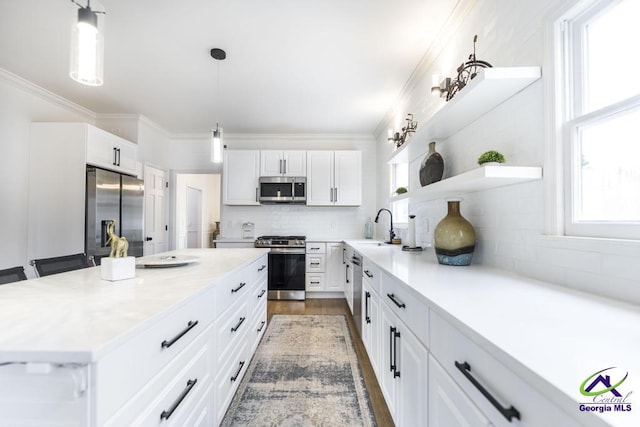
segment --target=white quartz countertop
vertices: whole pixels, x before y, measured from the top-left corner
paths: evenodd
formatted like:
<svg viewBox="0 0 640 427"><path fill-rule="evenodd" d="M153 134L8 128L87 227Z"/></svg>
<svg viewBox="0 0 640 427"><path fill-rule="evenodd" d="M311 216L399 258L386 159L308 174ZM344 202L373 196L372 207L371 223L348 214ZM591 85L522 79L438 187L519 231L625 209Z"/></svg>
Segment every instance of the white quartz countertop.
<svg viewBox="0 0 640 427"><path fill-rule="evenodd" d="M36 362L87 363L97 360L106 352L116 347L157 316L197 296L219 280L237 269L248 265L269 250L255 248L236 249L190 249L168 252L161 255L181 255L198 257L196 262L178 267L162 268L136 268L136 278L113 282L102 280L99 266L0 286L0 364L6 362ZM136 260L155 259L158 254Z"/></svg>
<svg viewBox="0 0 640 427"><path fill-rule="evenodd" d="M609 367L617 367L630 374L624 384L624 390L634 392L630 399L634 409L627 413L611 412L597 415L611 425L640 426L640 307L606 299L523 277L500 270L480 266L456 267L439 265L432 247L420 253L403 252L400 247L393 245L378 246L376 242L361 240L346 240L345 242L389 274L400 280L433 310L450 322L549 399L570 414L578 411L579 402L584 402L586 398L579 393L580 384L591 374Z"/></svg>

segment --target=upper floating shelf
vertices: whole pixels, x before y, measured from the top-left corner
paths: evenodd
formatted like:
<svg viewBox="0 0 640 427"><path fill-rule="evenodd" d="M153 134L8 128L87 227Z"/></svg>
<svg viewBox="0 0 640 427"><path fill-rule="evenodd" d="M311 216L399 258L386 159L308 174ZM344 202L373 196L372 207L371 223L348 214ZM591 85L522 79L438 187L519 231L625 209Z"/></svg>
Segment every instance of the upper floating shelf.
<svg viewBox="0 0 640 427"><path fill-rule="evenodd" d="M450 136L476 120L541 77L541 67L504 67L484 68L480 69L476 77L469 82L454 98L445 104L422 126L418 125L418 131L402 146L393 153L388 163L401 163L410 162L428 151L428 141L441 140Z"/></svg>

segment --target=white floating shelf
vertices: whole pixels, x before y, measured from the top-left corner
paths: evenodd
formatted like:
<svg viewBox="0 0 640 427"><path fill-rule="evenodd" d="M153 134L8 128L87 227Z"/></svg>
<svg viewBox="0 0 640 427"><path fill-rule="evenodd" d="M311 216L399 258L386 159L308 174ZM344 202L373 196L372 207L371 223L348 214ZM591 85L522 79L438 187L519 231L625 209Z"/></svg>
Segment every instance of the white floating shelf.
<svg viewBox="0 0 640 427"><path fill-rule="evenodd" d="M540 78L541 74L541 67L504 67L484 68L451 100L446 103L425 124L418 123L418 131L402 146L393 153L388 163L401 163L410 162L428 151L428 142L445 139L465 127Z"/></svg>
<svg viewBox="0 0 640 427"><path fill-rule="evenodd" d="M407 195L412 201L431 200L447 197L453 197L467 193L490 189L537 180L542 178L542 167L526 167L499 165L495 166L484 166L428 185L411 191Z"/></svg>

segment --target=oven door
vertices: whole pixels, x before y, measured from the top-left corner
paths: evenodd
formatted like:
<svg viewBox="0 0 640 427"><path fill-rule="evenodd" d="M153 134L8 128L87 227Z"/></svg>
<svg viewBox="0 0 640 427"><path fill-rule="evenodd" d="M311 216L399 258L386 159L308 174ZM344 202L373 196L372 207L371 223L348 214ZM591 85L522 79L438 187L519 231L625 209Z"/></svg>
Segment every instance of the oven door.
<svg viewBox="0 0 640 427"><path fill-rule="evenodd" d="M296 249L272 248L268 256L268 298L282 300L305 300L305 248Z"/></svg>

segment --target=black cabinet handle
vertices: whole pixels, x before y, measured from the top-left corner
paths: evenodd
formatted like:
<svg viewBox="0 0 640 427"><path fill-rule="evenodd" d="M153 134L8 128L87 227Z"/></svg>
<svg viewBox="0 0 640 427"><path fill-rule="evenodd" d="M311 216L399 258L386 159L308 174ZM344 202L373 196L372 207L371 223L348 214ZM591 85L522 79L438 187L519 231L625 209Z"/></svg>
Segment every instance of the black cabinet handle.
<svg viewBox="0 0 640 427"><path fill-rule="evenodd" d="M313 251L320 250L320 248L318 247L312 247L308 249L311 250L315 250Z"/></svg>
<svg viewBox="0 0 640 427"><path fill-rule="evenodd" d="M370 292L366 291L365 292L365 320L367 324L371 323L371 319L369 315L369 300L371 296Z"/></svg>
<svg viewBox="0 0 640 427"><path fill-rule="evenodd" d="M121 149L118 148L117 151L117 166L120 166L121 160Z"/></svg>
<svg viewBox="0 0 640 427"><path fill-rule="evenodd" d="M392 328L393 330L393 377L395 378L400 377L400 371L397 370L398 366L397 365L397 343L396 339L400 339L400 333L396 328Z"/></svg>
<svg viewBox="0 0 640 427"><path fill-rule="evenodd" d="M231 328L231 332L236 332L246 319L245 317L241 317L236 325L236 326Z"/></svg>
<svg viewBox="0 0 640 427"><path fill-rule="evenodd" d="M511 406L508 408L503 407L470 373L471 369L470 365L466 361L462 363L455 361L455 365L462 373L481 393L510 423L514 417L520 421L520 413L515 407Z"/></svg>
<svg viewBox="0 0 640 427"><path fill-rule="evenodd" d="M367 270L364 270L364 272L367 276L367 277L371 278L375 277Z"/></svg>
<svg viewBox="0 0 640 427"><path fill-rule="evenodd" d="M197 382L197 378L192 380L190 378L187 382L187 386L184 390L168 410L163 411L160 416L161 421L168 420L193 388Z"/></svg>
<svg viewBox="0 0 640 427"><path fill-rule="evenodd" d="M393 294L391 294L387 293L388 298L390 298L394 303L396 305L400 308L405 309L406 307L406 305L401 301Z"/></svg>
<svg viewBox="0 0 640 427"><path fill-rule="evenodd" d="M168 348L172 346L174 344L181 338L198 324L198 323L197 319L196 321L189 321L186 328L173 338L169 340L164 340L161 344L161 348Z"/></svg>
<svg viewBox="0 0 640 427"><path fill-rule="evenodd" d="M257 330L257 332L261 332L263 329L266 323L265 321L262 321L260 326Z"/></svg>
<svg viewBox="0 0 640 427"><path fill-rule="evenodd" d="M310 265L320 265L320 263L318 262L311 262Z"/></svg>
<svg viewBox="0 0 640 427"><path fill-rule="evenodd" d="M260 294L259 294L257 298L259 299L266 293L266 289L263 289Z"/></svg>
<svg viewBox="0 0 640 427"><path fill-rule="evenodd" d="M115 147L113 147L113 160L112 164L115 166L117 166L117 148Z"/></svg>
<svg viewBox="0 0 640 427"><path fill-rule="evenodd" d="M233 293L237 292L241 289L246 285L246 282L241 282L237 288L233 288L231 291L231 293Z"/></svg>
<svg viewBox="0 0 640 427"><path fill-rule="evenodd" d="M320 282L318 281L310 281L310 284L320 284Z"/></svg>
<svg viewBox="0 0 640 427"><path fill-rule="evenodd" d="M235 374L231 377L231 381L234 382L237 380L242 370L244 365L245 365L245 361L241 361L239 364L239 367Z"/></svg>
<svg viewBox="0 0 640 427"><path fill-rule="evenodd" d="M149 236L145 237L145 241L151 241L154 239L151 237L147 237Z"/></svg>
<svg viewBox="0 0 640 427"><path fill-rule="evenodd" d="M258 270L258 272L259 272L263 271L266 267L266 265L262 265Z"/></svg>

